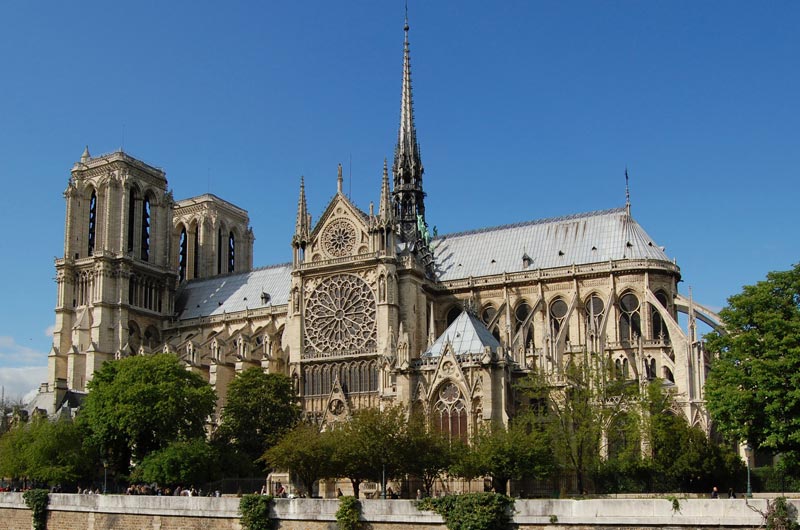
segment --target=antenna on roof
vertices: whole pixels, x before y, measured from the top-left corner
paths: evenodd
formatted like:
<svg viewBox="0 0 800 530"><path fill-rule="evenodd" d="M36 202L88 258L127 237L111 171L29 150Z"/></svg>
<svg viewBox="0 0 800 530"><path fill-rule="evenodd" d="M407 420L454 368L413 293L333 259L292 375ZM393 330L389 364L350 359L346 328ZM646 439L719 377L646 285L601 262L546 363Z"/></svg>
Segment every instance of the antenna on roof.
<svg viewBox="0 0 800 530"><path fill-rule="evenodd" d="M350 153L349 156L349 180L348 199L349 197L352 201L352 153Z"/></svg>
<svg viewBox="0 0 800 530"><path fill-rule="evenodd" d="M626 165L625 172L625 179L626 201L626 212L630 217L631 211L630 195L629 186L629 178L627 166Z"/></svg>
<svg viewBox="0 0 800 530"><path fill-rule="evenodd" d="M123 122L122 127L122 137L120 149L120 152L124 152L125 132L125 125Z"/></svg>

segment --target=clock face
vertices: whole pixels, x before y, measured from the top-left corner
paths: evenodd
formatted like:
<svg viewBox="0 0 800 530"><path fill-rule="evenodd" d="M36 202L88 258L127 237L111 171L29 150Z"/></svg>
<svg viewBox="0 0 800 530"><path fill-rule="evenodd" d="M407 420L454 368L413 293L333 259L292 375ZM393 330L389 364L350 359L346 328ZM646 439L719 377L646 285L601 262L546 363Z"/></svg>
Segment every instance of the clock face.
<svg viewBox="0 0 800 530"><path fill-rule="evenodd" d="M305 305L305 336L307 345L318 353L349 353L373 352L377 350L376 332L376 301L373 291L365 281L359 277L351 274L340 274L325 279L313 290Z"/></svg>
<svg viewBox="0 0 800 530"><path fill-rule="evenodd" d="M326 253L333 257L341 257L351 255L356 243L356 229L352 223L345 219L337 219L329 224L324 230L322 234L322 243Z"/></svg>

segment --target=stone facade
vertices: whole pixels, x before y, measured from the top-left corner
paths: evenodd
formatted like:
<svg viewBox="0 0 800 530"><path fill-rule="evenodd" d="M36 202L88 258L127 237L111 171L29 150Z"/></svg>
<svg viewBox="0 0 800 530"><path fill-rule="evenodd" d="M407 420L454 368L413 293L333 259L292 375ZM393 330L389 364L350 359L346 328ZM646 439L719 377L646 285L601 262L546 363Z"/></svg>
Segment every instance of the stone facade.
<svg viewBox="0 0 800 530"><path fill-rule="evenodd" d="M413 116L408 29L406 24L400 125L394 160L375 181L378 208L360 209L342 192L342 172L338 167L336 195L313 224L301 180L294 235L287 234L291 263L253 269L253 236L247 211L212 195L174 201L163 171L121 152L92 157L87 150L74 166L65 195L67 209L63 257L56 260L58 291L54 343L49 359L49 379L37 401L57 410L69 395L81 395L95 370L107 359L169 351L214 385L223 408L228 385L237 373L253 366L292 377L307 415L324 424L345 420L354 409L397 404L423 413L451 435L466 438L481 422L506 421L516 412L512 382L536 370L558 382L566 365L592 356L608 360L620 376L643 384L657 376L671 384L682 412L692 424L708 429L702 395L708 359L696 335L697 318L717 326L717 315L679 293L680 269L632 218L630 201L620 208L447 235L430 234L427 221L438 213L425 210L422 163ZM678 312L687 313L688 330L678 324Z"/></svg>

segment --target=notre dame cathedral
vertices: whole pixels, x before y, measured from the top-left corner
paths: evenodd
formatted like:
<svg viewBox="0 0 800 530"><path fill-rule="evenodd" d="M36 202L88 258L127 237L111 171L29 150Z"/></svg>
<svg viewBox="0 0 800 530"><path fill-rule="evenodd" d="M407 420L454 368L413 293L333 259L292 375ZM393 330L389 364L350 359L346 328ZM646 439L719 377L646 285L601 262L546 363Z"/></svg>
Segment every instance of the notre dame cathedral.
<svg viewBox="0 0 800 530"><path fill-rule="evenodd" d="M108 359L169 351L216 388L219 408L225 406L227 386L237 373L253 366L292 378L306 414L323 424L340 421L355 409L396 404L422 412L452 436L465 437L484 421L506 422L515 412L513 381L535 370L557 379L573 356L603 355L620 376L643 383L658 376L673 387L683 413L691 423L709 428L701 400L709 360L696 336L696 318L716 326L717 315L679 294L680 268L631 216L630 201L618 208L442 235L429 232L425 207L424 170L414 124L408 32L406 23L400 123L393 161L374 182L378 208L361 209L343 194L340 165L337 193L314 223L307 208L304 184L300 184L294 235L285 236L292 262L255 268L252 262L254 236L245 210L211 194L175 201L163 172L121 151L92 157L87 148L72 169L67 189L64 255L55 261L58 288L54 342L49 358L49 378L36 400L52 413L77 406L94 371ZM687 313L685 331L678 322L678 312Z"/></svg>

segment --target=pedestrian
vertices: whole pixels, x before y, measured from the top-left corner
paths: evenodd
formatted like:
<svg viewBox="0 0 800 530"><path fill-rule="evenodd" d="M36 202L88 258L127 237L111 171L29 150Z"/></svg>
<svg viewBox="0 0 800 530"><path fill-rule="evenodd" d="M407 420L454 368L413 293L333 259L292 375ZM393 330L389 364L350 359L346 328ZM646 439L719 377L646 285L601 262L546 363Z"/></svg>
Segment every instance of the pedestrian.
<svg viewBox="0 0 800 530"><path fill-rule="evenodd" d="M712 490L711 497L713 499L717 499L719 498L719 494L717 486L714 486Z"/></svg>
<svg viewBox="0 0 800 530"><path fill-rule="evenodd" d="M729 488L728 497L730 499L737 499L736 494L733 488Z"/></svg>

